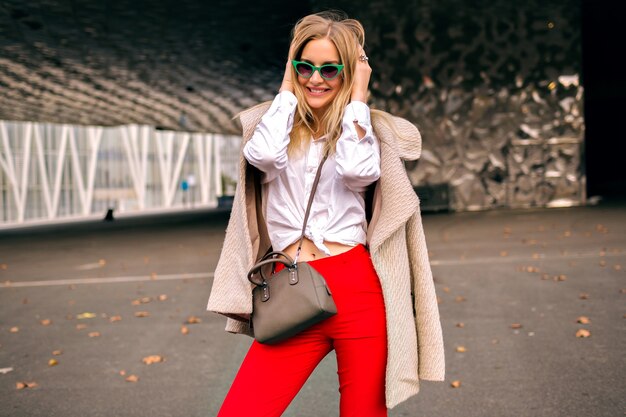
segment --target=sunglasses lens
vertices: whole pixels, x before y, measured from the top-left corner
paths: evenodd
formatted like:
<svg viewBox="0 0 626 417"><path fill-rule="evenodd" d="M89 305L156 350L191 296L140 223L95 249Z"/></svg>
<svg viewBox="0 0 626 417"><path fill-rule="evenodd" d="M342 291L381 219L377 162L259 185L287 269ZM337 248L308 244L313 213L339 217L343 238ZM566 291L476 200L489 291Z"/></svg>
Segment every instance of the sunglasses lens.
<svg viewBox="0 0 626 417"><path fill-rule="evenodd" d="M313 72L313 68L309 65L305 63L298 63L296 66L296 70L300 76L307 78L311 76Z"/></svg>
<svg viewBox="0 0 626 417"><path fill-rule="evenodd" d="M339 72L339 70L337 67L328 65L330 66L323 66L320 70L322 77L329 79L331 79L337 76Z"/></svg>

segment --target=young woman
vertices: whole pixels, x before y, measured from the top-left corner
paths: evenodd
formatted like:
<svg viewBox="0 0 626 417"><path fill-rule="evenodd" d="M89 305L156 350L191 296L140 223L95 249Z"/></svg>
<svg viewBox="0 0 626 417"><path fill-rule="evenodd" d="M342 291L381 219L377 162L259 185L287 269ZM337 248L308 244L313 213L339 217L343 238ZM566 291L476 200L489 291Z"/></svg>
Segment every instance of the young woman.
<svg viewBox="0 0 626 417"><path fill-rule="evenodd" d="M221 408L219 416L280 416L322 358L334 349L337 357L341 416L378 417L419 391L419 380L444 380L444 353L438 309L419 210L419 202L406 175L402 160L418 159L421 151L421 138L417 129L405 120L368 108L366 102L371 69L364 51L364 31L360 22L330 13L320 13L304 17L295 26L281 89L271 104L267 102L241 113L244 141L239 182L207 309L228 316L226 331L251 334L248 322L252 309L251 285L246 277L249 268L271 247L295 255L313 179L322 157L328 155L314 199L299 260L307 261L325 277L337 306L338 314L280 343L268 346L254 341ZM262 218L255 210L255 193L262 194Z"/></svg>

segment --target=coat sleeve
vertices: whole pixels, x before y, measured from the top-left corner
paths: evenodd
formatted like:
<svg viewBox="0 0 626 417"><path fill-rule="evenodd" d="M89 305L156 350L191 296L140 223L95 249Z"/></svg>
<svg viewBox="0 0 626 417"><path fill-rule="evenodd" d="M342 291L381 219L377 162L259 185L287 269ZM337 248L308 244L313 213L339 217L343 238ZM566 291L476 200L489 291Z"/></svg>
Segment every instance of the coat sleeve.
<svg viewBox="0 0 626 417"><path fill-rule="evenodd" d="M435 381L443 381L445 376L445 360L442 331L433 277L431 272L426 244L419 208L417 212L410 218L407 224L407 240L409 247L409 256L411 267L412 288L414 299L415 318L418 338L419 366L419 379Z"/></svg>
<svg viewBox="0 0 626 417"><path fill-rule="evenodd" d="M213 283L207 306L207 310L229 316L246 315L252 313L252 285L247 279L247 273L253 262L252 246L250 241L246 218L245 205L241 203L244 198L238 194L244 192L240 182L235 193L234 201L222 249L214 275Z"/></svg>

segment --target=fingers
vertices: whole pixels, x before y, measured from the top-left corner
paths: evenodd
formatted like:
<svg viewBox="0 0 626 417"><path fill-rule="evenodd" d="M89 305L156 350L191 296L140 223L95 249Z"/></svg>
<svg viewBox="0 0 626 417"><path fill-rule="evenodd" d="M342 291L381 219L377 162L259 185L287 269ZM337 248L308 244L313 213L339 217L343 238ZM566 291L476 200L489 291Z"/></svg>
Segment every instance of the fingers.
<svg viewBox="0 0 626 417"><path fill-rule="evenodd" d="M279 92L285 91L289 91L293 93L292 75L291 62L288 58L286 65L284 74L281 86L279 90Z"/></svg>

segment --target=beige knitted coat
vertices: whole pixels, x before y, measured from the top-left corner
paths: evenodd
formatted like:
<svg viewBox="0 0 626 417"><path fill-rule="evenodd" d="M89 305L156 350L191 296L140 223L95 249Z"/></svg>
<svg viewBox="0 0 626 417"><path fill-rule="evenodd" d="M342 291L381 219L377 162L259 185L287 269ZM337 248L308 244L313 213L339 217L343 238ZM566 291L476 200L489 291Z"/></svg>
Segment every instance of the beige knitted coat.
<svg viewBox="0 0 626 417"><path fill-rule="evenodd" d="M373 127L381 145L381 176L375 187L372 216L368 228L367 239L372 260L381 282L386 311L388 346L386 373L386 406L391 408L419 392L419 379L443 381L445 372L443 340L436 296L420 214L419 201L406 174L402 160L416 160L421 154L421 136L416 127L406 120L394 117L397 129L411 140L399 140L388 127L373 118ZM241 155L239 180L220 258L216 270L207 309L230 317L252 313L251 285L245 276L258 257L266 252L270 242L265 232L258 229L255 202L254 170ZM256 126L270 104L249 109L240 115L244 142L250 139ZM228 317L226 328L229 332L251 334L248 324Z"/></svg>

